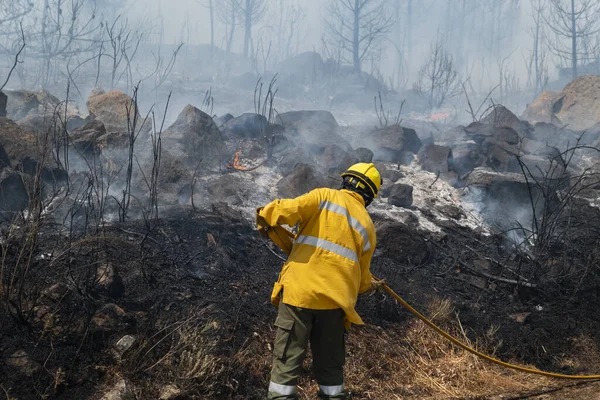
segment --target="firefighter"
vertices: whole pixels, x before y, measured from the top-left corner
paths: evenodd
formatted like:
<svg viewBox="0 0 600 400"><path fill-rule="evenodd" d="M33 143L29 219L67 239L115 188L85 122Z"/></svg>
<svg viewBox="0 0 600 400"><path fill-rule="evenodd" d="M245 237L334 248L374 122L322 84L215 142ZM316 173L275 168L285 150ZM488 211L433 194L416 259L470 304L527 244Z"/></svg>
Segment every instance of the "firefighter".
<svg viewBox="0 0 600 400"><path fill-rule="evenodd" d="M271 296L271 302L279 308L275 324L277 330L274 346L274 356L268 395L268 399L295 399L297 381L301 373L303 360L310 342L313 359L313 373L319 385L319 399L346 399L350 396L344 388L343 369L345 361L344 331L352 324L364 324L355 310L358 295L378 288L382 283L371 279L370 264L376 244L376 238L374 226L366 208L377 196L382 183L381 175L372 163L357 163L342 174L343 182L341 189L319 188L294 199L278 199L257 210L257 226L262 235L273 238L289 255L280 273ZM281 241L281 225L297 226L298 230L293 242L287 245Z"/></svg>

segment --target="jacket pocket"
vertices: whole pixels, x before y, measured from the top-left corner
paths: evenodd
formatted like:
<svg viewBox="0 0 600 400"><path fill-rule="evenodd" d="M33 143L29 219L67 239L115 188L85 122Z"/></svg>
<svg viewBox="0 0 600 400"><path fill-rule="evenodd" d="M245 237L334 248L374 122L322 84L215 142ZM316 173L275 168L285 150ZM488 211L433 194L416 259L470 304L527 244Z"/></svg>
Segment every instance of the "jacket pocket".
<svg viewBox="0 0 600 400"><path fill-rule="evenodd" d="M280 359L284 359L288 350L290 346L291 336L291 332L294 325L294 321L290 319L286 319L278 316L275 322L275 326L278 328L274 345L273 353L276 358Z"/></svg>

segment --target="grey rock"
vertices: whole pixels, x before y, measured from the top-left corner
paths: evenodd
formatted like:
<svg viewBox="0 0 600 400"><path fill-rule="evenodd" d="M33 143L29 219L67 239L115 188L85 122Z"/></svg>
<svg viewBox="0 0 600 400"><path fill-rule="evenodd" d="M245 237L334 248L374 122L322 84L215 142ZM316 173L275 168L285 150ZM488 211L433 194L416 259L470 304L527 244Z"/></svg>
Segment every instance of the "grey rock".
<svg viewBox="0 0 600 400"><path fill-rule="evenodd" d="M348 152L352 152L352 147L349 142L340 136L338 123L330 112L321 110L317 111L304 110L302 111L292 111L280 114L276 117L276 123L282 125L286 130L286 134L297 137L302 141L305 147L315 154L321 154L328 145L334 144Z"/></svg>
<svg viewBox="0 0 600 400"><path fill-rule="evenodd" d="M254 139L258 138L262 138L267 135L269 124L265 117L259 114L249 113L245 113L226 122L222 127L223 136L227 139L238 138Z"/></svg>
<svg viewBox="0 0 600 400"><path fill-rule="evenodd" d="M418 155L418 160L423 170L438 173L444 173L448 172L448 162L452 157L452 151L449 147L432 144L428 144L421 148Z"/></svg>
<svg viewBox="0 0 600 400"><path fill-rule="evenodd" d="M217 127L220 128L225 124L231 120L235 118L234 117L232 114L227 113L225 114L214 118L214 121Z"/></svg>
<svg viewBox="0 0 600 400"><path fill-rule="evenodd" d="M390 187L389 192L390 193L386 193L388 198L388 203L400 207L410 207L413 202L413 187L410 185L400 183L396 183Z"/></svg>
<svg viewBox="0 0 600 400"><path fill-rule="evenodd" d="M414 129L402 127L398 125L394 125L377 129L367 138L372 142L374 156L375 160L394 162L405 164L409 164L412 160L412 154L416 154L422 146L422 142L416 133Z"/></svg>
<svg viewBox="0 0 600 400"><path fill-rule="evenodd" d="M0 212L14 212L21 211L27 208L29 204L29 194L25 184L28 180L24 174L7 167L0 171Z"/></svg>
<svg viewBox="0 0 600 400"><path fill-rule="evenodd" d="M326 187L328 183L324 175L319 172L312 166L304 164L298 164L292 174L281 179L277 184L278 192L281 197L286 198L293 198L299 196L319 187Z"/></svg>
<svg viewBox="0 0 600 400"><path fill-rule="evenodd" d="M358 162L371 163L373 159L374 155L373 151L367 148L362 147L354 150L354 154L355 154L358 160Z"/></svg>
<svg viewBox="0 0 600 400"><path fill-rule="evenodd" d="M216 165L221 161L225 153L224 139L219 129L209 115L191 105L187 105L179 115L176 120L168 129L163 132L162 137L163 146L175 155L184 154L184 164L195 169L199 161L206 165Z"/></svg>

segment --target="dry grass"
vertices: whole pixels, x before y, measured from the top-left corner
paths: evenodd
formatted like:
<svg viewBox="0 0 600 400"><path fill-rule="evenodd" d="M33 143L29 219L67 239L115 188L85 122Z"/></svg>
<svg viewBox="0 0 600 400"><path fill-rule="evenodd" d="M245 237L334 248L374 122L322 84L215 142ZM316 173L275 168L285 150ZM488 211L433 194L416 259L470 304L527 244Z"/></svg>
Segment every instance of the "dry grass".
<svg viewBox="0 0 600 400"><path fill-rule="evenodd" d="M406 330L401 331L373 326L354 329L348 338L348 351L350 355L346 365L346 379L348 387L356 399L482 399L501 394L518 393L556 384L553 380L538 376L518 373L492 365L463 350L453 346L419 320L413 319L408 324ZM431 302L427 313L435 322L465 342L486 353L493 355L501 343L494 336L498 328L493 325L485 337L478 339L476 343L471 343L448 299Z"/></svg>

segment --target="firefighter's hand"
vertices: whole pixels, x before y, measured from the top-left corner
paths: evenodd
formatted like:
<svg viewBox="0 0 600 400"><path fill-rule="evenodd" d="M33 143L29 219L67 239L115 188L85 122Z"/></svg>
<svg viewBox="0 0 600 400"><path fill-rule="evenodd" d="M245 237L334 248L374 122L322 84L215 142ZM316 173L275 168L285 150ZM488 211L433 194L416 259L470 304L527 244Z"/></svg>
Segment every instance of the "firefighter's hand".
<svg viewBox="0 0 600 400"><path fill-rule="evenodd" d="M264 226L257 226L258 231L262 238L267 239L269 239L268 232L268 231L270 227L266 225Z"/></svg>
<svg viewBox="0 0 600 400"><path fill-rule="evenodd" d="M259 233L263 238L268 239L268 231L270 227L267 223L265 219L260 215L260 210L261 212L262 208L258 208L256 211L256 223L257 229Z"/></svg>
<svg viewBox="0 0 600 400"><path fill-rule="evenodd" d="M380 280L372 279L371 281L371 285L370 292L379 292L379 293L383 292L386 283L385 279Z"/></svg>

